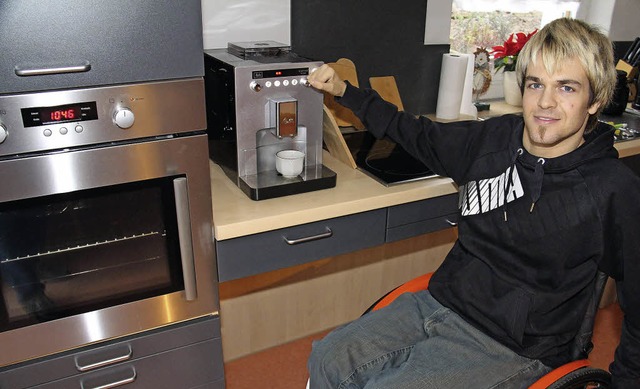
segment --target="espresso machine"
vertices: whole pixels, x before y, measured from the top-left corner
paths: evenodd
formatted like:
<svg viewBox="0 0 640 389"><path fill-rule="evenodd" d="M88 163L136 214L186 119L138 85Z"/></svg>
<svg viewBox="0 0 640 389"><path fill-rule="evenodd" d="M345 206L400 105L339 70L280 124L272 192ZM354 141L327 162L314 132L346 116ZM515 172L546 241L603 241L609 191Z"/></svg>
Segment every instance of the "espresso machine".
<svg viewBox="0 0 640 389"><path fill-rule="evenodd" d="M291 52L289 46L273 41L229 43L226 49L205 50L205 88L210 158L220 166L228 177L233 181L254 201L334 187L336 183L336 174L322 164L323 133L323 95L309 86L307 76L323 63L303 58ZM296 150L304 154L303 170L297 176L283 176L276 168L276 154L284 150Z"/></svg>

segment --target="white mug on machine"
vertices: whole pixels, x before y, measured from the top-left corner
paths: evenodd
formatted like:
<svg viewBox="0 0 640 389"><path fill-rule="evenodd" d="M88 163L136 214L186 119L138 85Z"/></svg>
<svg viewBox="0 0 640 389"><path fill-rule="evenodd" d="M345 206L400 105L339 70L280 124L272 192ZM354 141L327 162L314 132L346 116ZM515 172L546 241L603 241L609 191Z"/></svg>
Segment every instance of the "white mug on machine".
<svg viewBox="0 0 640 389"><path fill-rule="evenodd" d="M304 159L305 155L303 152L296 150L282 150L276 153L276 169L280 174L286 178L291 178L296 177L302 172L304 165Z"/></svg>

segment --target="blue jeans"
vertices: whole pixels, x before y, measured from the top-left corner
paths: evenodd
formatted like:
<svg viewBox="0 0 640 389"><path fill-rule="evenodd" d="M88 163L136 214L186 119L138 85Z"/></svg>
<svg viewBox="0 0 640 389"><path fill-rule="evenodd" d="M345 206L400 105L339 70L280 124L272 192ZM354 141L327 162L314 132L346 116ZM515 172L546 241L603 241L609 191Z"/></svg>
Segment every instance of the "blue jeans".
<svg viewBox="0 0 640 389"><path fill-rule="evenodd" d="M413 294L405 293L386 308L369 313L354 321L333 331L323 339L314 343L308 363L311 389L331 388L404 389L421 389L440 388L444 389L495 388L526 388L551 369L539 361L520 356L469 324L451 310L444 307L433 298L427 290Z"/></svg>

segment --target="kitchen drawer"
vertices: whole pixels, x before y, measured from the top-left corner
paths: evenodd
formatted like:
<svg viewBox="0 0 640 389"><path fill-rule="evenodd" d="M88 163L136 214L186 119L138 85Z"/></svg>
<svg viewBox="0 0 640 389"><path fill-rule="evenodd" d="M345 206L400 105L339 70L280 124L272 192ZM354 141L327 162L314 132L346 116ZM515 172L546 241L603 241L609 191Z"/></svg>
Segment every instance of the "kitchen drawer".
<svg viewBox="0 0 640 389"><path fill-rule="evenodd" d="M205 318L193 320L186 323L169 326L109 342L99 344L41 359L5 368L0 371L0 388L18 389L35 387L42 384L56 382L63 379L113 367L117 367L144 358L205 341L213 341L213 345L208 348L206 359L212 363L218 364L216 370L222 371L223 367L220 339L220 321L218 316L210 316ZM76 365L84 366L98 363L113 359L113 363L102 368L96 367L83 373Z"/></svg>
<svg viewBox="0 0 640 389"><path fill-rule="evenodd" d="M395 206L388 208L386 242L391 242L407 238L452 227L457 222L458 214L458 194L452 194L428 199Z"/></svg>
<svg viewBox="0 0 640 389"><path fill-rule="evenodd" d="M320 259L370 247L385 243L386 209L370 211L282 229L216 242L219 281L222 282L309 262Z"/></svg>
<svg viewBox="0 0 640 389"><path fill-rule="evenodd" d="M192 389L214 380L218 381L223 377L222 360L220 339L213 339L142 358L130 362L116 365L34 387L40 389L57 389L80 388L87 389L116 387L116 383L132 389L162 388L181 389Z"/></svg>

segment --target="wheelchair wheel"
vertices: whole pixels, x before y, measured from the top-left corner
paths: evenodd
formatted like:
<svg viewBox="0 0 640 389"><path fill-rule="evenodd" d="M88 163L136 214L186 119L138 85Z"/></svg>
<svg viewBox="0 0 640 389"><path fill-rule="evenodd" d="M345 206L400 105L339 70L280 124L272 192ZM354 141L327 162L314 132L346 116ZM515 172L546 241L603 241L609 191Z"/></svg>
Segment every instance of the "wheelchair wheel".
<svg viewBox="0 0 640 389"><path fill-rule="evenodd" d="M604 370L595 368L586 367L574 371L560 379L548 387L548 389L585 389L610 388L611 384L611 377L610 373Z"/></svg>

